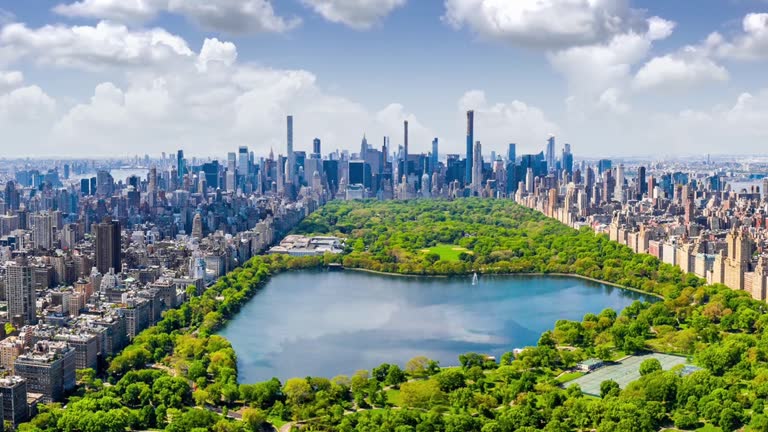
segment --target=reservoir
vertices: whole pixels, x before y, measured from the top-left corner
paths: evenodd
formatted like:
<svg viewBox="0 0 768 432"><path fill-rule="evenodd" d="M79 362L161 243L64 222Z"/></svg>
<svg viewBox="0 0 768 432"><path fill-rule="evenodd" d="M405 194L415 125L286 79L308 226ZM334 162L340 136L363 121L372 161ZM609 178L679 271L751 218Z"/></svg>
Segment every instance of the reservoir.
<svg viewBox="0 0 768 432"><path fill-rule="evenodd" d="M474 352L499 356L516 348L535 345L541 333L553 327L559 319L581 320L586 313L598 313L607 307L619 311L636 300L656 300L635 292L576 278L552 276L480 276L477 286L472 284L472 277L444 278L424 278L389 276L347 270L342 272L298 271L282 273L271 279L220 333L230 340L237 354L240 383L254 383L277 377L282 381L292 377L350 375L360 369L370 369L382 363L396 363L402 366L413 356L423 355L439 361L442 366L457 365L459 353Z"/></svg>

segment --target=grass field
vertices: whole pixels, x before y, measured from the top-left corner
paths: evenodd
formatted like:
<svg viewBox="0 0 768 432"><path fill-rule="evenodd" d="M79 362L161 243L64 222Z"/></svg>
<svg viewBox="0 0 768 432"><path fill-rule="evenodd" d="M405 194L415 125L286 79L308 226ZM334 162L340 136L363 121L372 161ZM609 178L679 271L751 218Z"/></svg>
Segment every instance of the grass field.
<svg viewBox="0 0 768 432"><path fill-rule="evenodd" d="M388 402L393 406L400 406L401 402L400 397L400 390L392 389L386 391L386 394Z"/></svg>
<svg viewBox="0 0 768 432"><path fill-rule="evenodd" d="M570 372L572 373L567 373L562 375L556 379L557 384L562 384L576 379L586 374L583 372Z"/></svg>
<svg viewBox="0 0 768 432"><path fill-rule="evenodd" d="M428 249L423 249L422 252L425 253L435 253L439 255L441 260L448 261L459 261L459 255L463 252L471 254L472 252L460 246L454 245L449 245L441 244Z"/></svg>

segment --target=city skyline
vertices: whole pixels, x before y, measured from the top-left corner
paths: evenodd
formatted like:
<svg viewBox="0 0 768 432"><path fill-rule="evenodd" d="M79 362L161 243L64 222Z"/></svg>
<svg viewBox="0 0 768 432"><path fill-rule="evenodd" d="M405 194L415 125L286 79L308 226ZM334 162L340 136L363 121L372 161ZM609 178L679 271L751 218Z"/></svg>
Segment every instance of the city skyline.
<svg viewBox="0 0 768 432"><path fill-rule="evenodd" d="M686 7L656 0L548 1L495 2L488 0L449 0L441 3L388 0L351 3L331 0L301 0L273 3L262 0L207 2L208 8L197 2L82 0L49 0L15 5L0 13L0 125L4 132L4 157L105 156L151 153L183 147L190 155L214 156L246 144L259 155L285 145L284 116L296 115L295 148L308 150L316 136L329 148L356 149L364 133L375 143L383 136L393 137L392 148L399 146L403 120L410 123L410 153L427 153L435 136L446 153L465 153L465 112L475 110L477 120L475 140L500 153L508 143L517 143L519 154L540 151L549 133L578 147L584 156L628 156L705 153L762 153L768 134L768 86L760 73L768 56L768 5L758 0L733 2L701 1L695 18Z"/></svg>

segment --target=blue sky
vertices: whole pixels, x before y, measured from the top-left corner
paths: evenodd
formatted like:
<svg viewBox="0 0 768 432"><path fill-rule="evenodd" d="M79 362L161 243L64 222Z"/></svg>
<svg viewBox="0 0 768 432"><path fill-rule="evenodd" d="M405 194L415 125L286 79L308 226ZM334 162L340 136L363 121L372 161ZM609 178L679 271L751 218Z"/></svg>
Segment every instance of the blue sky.
<svg viewBox="0 0 768 432"><path fill-rule="evenodd" d="M519 153L539 151L550 132L583 156L656 155L711 153L764 153L768 139L768 86L765 69L768 58L768 0L427 0L53 0L20 1L0 0L0 89L0 148L6 156L152 154L184 147L188 154L220 156L242 144L262 153L284 149L284 116L296 115L297 148L309 149L312 137L323 138L325 152L337 148L356 149L364 132L374 144L387 134L399 145L404 118L412 122L411 149L428 152L432 136L440 137L442 153L462 151L464 110L476 109L477 135L485 151L502 151L510 141L518 143Z"/></svg>

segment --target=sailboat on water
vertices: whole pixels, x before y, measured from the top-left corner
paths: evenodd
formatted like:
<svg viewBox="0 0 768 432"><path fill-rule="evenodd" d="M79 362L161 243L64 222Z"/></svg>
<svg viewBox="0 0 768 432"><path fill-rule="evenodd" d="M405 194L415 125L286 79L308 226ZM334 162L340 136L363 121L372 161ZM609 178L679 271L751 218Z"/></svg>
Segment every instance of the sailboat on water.
<svg viewBox="0 0 768 432"><path fill-rule="evenodd" d="M473 274L472 283L473 286L478 285L478 276L476 272Z"/></svg>

